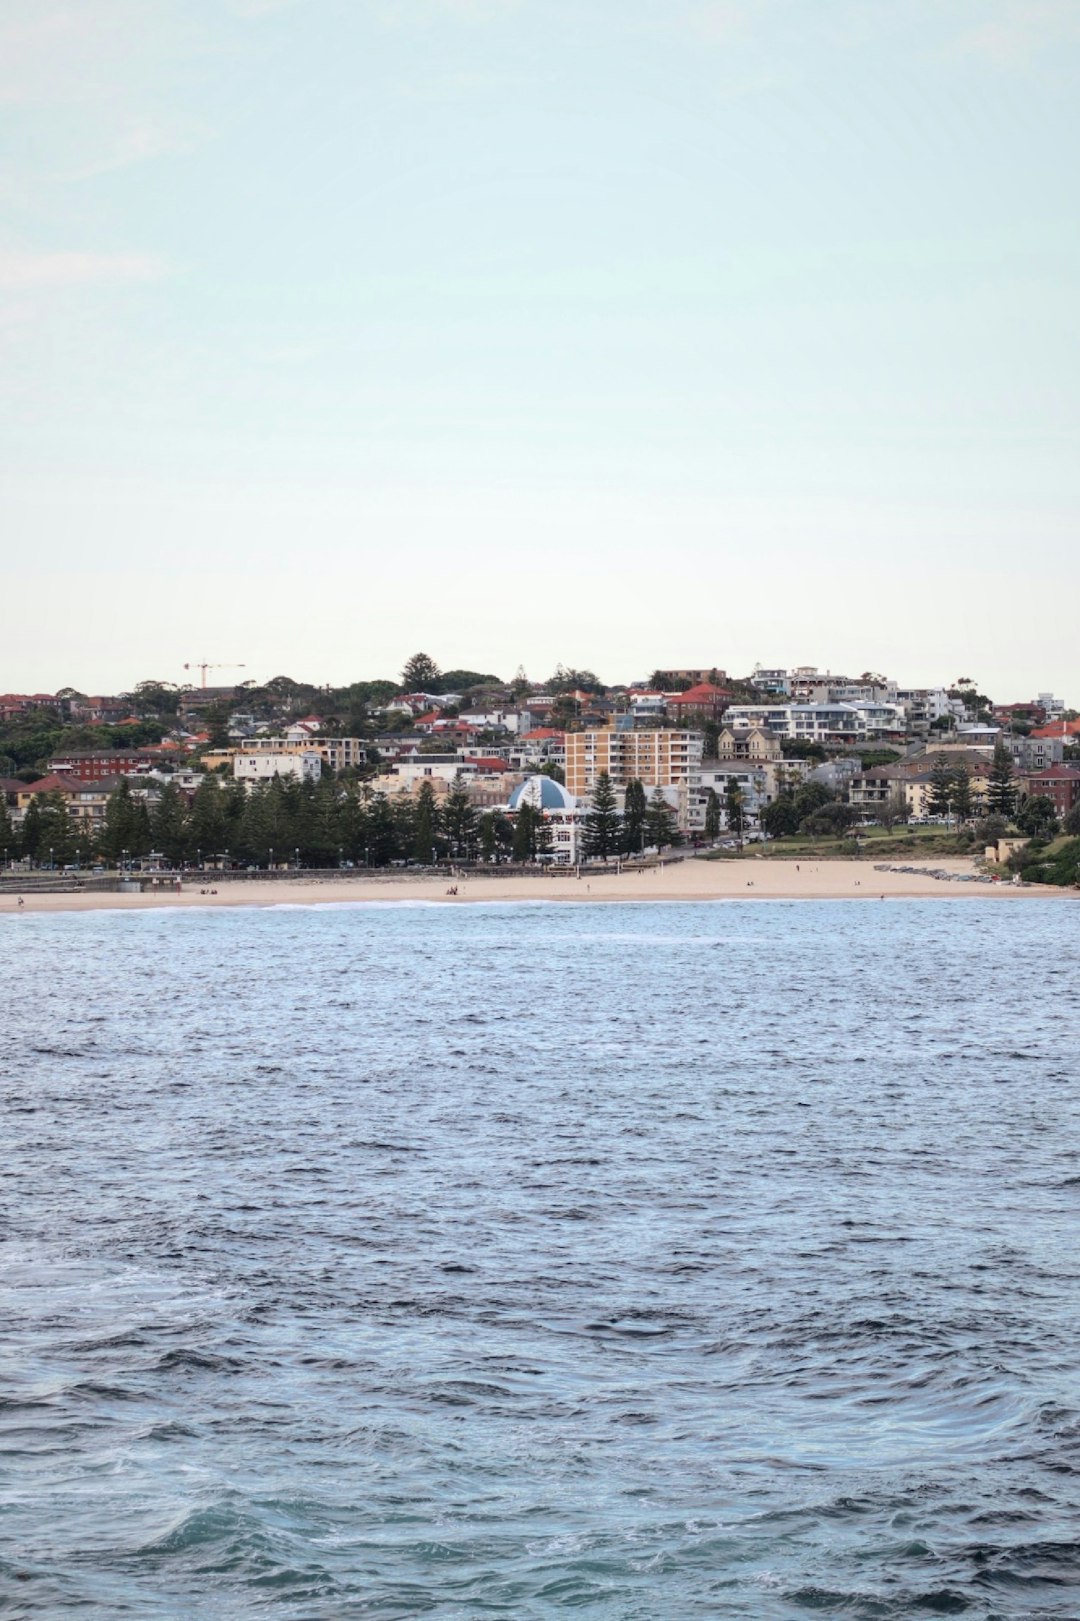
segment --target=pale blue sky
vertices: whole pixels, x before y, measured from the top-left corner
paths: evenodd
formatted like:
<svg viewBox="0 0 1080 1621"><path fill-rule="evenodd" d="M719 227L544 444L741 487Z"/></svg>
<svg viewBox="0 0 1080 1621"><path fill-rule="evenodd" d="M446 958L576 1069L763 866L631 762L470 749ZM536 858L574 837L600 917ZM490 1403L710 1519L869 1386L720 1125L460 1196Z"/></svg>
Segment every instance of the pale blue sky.
<svg viewBox="0 0 1080 1621"><path fill-rule="evenodd" d="M449 665L546 674L559 659L627 680L663 663L811 663L926 682L969 673L1002 699L1050 686L1080 705L1080 497L1076 170L1080 141L1080 4L1071 0L284 0L0 0L0 327L5 605L0 686L112 688L149 675L180 680L185 659L241 659L257 679L282 672L327 681L392 672L419 646Z"/></svg>

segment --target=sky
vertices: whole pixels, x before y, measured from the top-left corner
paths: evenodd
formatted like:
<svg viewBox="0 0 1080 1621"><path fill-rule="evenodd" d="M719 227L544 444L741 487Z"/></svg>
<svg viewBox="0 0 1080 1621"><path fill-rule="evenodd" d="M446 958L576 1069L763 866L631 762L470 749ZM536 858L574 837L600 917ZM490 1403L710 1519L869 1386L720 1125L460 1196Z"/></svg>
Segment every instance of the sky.
<svg viewBox="0 0 1080 1621"><path fill-rule="evenodd" d="M1080 5L1072 0L174 0L0 0L0 690L117 691L147 678L184 681L184 663L219 661L219 680L289 676L325 683L392 675L420 648L448 667L545 677L559 661L626 682L662 666L814 665L853 674L874 668L913 684L970 677L1000 702L1051 689L1080 707L1080 381L1076 156L1080 148Z"/></svg>

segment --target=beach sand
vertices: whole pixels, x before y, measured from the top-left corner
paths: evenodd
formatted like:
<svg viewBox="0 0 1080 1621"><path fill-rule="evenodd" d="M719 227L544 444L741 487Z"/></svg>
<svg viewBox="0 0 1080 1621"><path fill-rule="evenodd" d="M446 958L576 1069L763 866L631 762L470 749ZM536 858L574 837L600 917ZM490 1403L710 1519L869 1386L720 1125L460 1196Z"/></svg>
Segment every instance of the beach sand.
<svg viewBox="0 0 1080 1621"><path fill-rule="evenodd" d="M199 892L211 888L211 880L186 880L180 894L166 886L139 894L80 892L37 895L24 890L24 906L19 909L15 892L0 895L0 914L23 915L58 912L163 908L261 906L370 902L432 902L454 905L482 902L551 901L594 902L833 899L876 901L910 898L960 899L1080 898L1080 891L1055 889L1048 886L1015 887L1006 880L996 884L947 882L919 873L877 872L871 862L850 860L796 862L750 858L726 861L684 860L645 870L626 869L620 875L583 872L580 879L569 873L503 878L476 874L455 879L458 895L448 897L446 877L417 874L327 876L220 881L217 895ZM977 870L969 859L935 862L940 870L966 875Z"/></svg>

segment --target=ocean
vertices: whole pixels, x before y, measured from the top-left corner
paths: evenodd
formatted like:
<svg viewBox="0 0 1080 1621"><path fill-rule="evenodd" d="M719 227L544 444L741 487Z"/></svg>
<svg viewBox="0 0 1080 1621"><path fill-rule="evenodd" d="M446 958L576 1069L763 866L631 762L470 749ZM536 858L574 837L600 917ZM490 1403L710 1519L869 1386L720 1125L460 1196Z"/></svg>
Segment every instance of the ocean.
<svg viewBox="0 0 1080 1621"><path fill-rule="evenodd" d="M33 916L0 919L3 998L0 1304L0 1613L9 1617L533 1618L572 1612L606 1618L1080 1617L1080 911L1057 901L962 901L476 906L367 905Z"/></svg>

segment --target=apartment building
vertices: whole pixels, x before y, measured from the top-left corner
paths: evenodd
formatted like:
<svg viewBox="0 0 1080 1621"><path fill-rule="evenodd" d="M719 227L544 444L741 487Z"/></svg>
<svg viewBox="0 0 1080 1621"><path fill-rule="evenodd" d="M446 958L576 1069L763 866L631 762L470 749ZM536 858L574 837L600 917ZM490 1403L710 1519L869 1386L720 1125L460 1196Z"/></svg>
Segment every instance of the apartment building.
<svg viewBox="0 0 1080 1621"><path fill-rule="evenodd" d="M701 765L704 738L701 732L669 729L655 730L620 730L606 728L566 734L566 787L575 798L588 797L593 791L598 777L606 772L617 789L635 778L647 788L689 785L695 781Z"/></svg>
<svg viewBox="0 0 1080 1621"><path fill-rule="evenodd" d="M243 740L237 753L241 755L256 753L264 754L301 755L311 752L318 754L325 769L336 772L346 767L362 767L366 762L367 746L363 740L350 737L326 737L311 733L299 724L285 736L263 737L250 737Z"/></svg>
<svg viewBox="0 0 1080 1621"><path fill-rule="evenodd" d="M748 726L761 727L776 736L803 741L823 742L834 741L857 741L905 731L904 711L897 705L876 703L849 704L845 703L811 704L792 703L768 705L733 705L724 713L727 727Z"/></svg>
<svg viewBox="0 0 1080 1621"><path fill-rule="evenodd" d="M313 749L281 751L273 750L245 749L233 757L233 771L235 779L250 783L269 781L275 777L297 779L301 781L317 781L321 776L323 764L320 754Z"/></svg>

